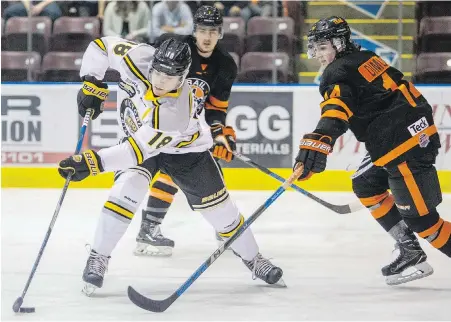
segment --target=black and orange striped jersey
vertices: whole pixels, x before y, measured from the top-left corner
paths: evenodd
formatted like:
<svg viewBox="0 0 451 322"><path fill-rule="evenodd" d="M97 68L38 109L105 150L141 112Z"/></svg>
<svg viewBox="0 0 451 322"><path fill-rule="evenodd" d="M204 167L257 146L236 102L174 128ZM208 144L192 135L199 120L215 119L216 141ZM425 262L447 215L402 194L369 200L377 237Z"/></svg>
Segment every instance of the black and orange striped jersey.
<svg viewBox="0 0 451 322"><path fill-rule="evenodd" d="M371 51L358 51L338 58L326 67L323 73L319 89L324 101L320 104L321 112L321 118L315 132L329 135L336 139L350 129L360 142L364 142L374 164L380 166L391 164L397 164L413 156L425 153L437 153L440 144L437 132L433 119L432 109L426 100L410 81L403 79L403 73L387 64L384 60Z"/></svg>
<svg viewBox="0 0 451 322"><path fill-rule="evenodd" d="M192 87L194 104L198 107L199 114L205 106L205 119L208 124L218 123L225 124L227 109L232 86L237 74L237 67L235 62L229 53L219 44L215 48L211 56L206 58L198 54L195 37L191 36L183 36L171 34L164 34L157 39L154 45L158 47L162 42L170 37L174 37L179 39L188 43L191 49L192 57L192 63L187 78L189 83Z"/></svg>

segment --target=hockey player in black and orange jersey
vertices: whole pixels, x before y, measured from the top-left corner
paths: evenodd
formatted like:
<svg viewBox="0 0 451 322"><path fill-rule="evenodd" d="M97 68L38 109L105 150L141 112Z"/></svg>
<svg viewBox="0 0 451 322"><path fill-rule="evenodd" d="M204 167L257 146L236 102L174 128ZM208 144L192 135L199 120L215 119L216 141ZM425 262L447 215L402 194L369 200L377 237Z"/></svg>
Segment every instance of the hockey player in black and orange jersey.
<svg viewBox="0 0 451 322"><path fill-rule="evenodd" d="M360 175L353 177L353 191L370 211L379 224L395 239L397 256L393 262L381 269L388 285L394 285L425 277L433 273L432 267L426 262L427 256L420 246L414 232L451 258L451 223L441 218L436 209L443 199L434 163L440 147L439 137L433 119L432 108L412 83L403 79L403 74L371 51L362 50L350 40L351 31L347 23L342 17L333 16L314 23L308 34L308 56L319 60L324 68L319 90L324 99L321 105L321 117L314 131L303 136L294 167L304 164L304 171L300 179L308 179L312 174L324 171L326 167L327 155L332 152L335 141L350 128L360 142L364 142L369 156L360 167ZM364 166L369 160L375 165L364 171Z"/></svg>
<svg viewBox="0 0 451 322"><path fill-rule="evenodd" d="M192 53L192 62L187 79L192 88L193 99L200 119L205 120L205 126L210 126L214 145L212 153L216 160L221 159L227 162L231 161L233 157L232 153L235 149L235 132L231 126L225 126L226 115L231 88L237 73L237 67L232 57L217 43L222 37L222 28L223 20L219 10L211 6L201 6L194 15L194 26L193 35L185 36L170 34L164 34L155 43L156 47L166 39L171 37L180 39L188 43ZM134 253L138 255L171 256L174 245L174 241L162 235L160 226L169 208L178 189L169 176L161 172L150 188L150 195L146 207L143 211L141 228L137 238L137 245Z"/></svg>

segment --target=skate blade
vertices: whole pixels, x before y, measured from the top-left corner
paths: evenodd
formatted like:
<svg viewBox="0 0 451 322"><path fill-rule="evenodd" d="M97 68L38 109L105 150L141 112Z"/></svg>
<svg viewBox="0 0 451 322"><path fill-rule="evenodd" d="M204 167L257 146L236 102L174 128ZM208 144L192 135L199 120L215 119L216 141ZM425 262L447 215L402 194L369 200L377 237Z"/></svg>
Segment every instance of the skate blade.
<svg viewBox="0 0 451 322"><path fill-rule="evenodd" d="M287 286L284 280L282 279L284 278L280 278L279 281L274 284L269 284L273 287L278 288L287 288Z"/></svg>
<svg viewBox="0 0 451 322"><path fill-rule="evenodd" d="M386 285L396 285L403 284L409 282L429 276L434 272L433 268L426 262L425 262L409 267L399 274L391 276L386 276Z"/></svg>
<svg viewBox="0 0 451 322"><path fill-rule="evenodd" d="M172 256L172 250L173 248L169 246L154 246L149 244L141 243L137 243L137 245L134 251L134 255L137 256L143 256L164 257L168 257Z"/></svg>
<svg viewBox="0 0 451 322"><path fill-rule="evenodd" d="M98 287L94 285L89 283L85 283L84 287L82 289L82 293L89 297L94 294L94 293Z"/></svg>

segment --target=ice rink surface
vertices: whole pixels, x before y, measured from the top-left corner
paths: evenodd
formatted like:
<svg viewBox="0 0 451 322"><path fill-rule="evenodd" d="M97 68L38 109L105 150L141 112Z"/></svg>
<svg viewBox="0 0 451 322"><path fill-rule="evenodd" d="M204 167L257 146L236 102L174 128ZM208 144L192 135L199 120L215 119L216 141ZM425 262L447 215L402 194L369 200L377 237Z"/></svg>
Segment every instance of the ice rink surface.
<svg viewBox="0 0 451 322"><path fill-rule="evenodd" d="M230 252L225 252L166 312L157 314L145 311L133 305L125 294L130 284L145 295L158 299L171 295L217 247L212 229L198 213L191 212L183 195L179 193L162 227L164 234L176 241L174 253L171 258L152 258L136 257L132 254L141 216L139 212L113 254L103 288L90 299L81 293L82 284L81 276L88 254L84 244L91 243L100 210L108 195L108 190L69 190L42 260L23 305L36 307L36 313L15 315L11 308L14 301L21 293L50 221L61 190L3 189L1 204L1 298L2 320L22 321L27 320L58 321L80 320L87 321L109 320L113 321L198 320L206 321L223 320L449 320L451 316L451 260L426 243L422 243L436 272L432 276L402 286L388 287L379 272L381 267L390 261L394 242L372 218L366 210L346 215L338 215L295 192L286 192L252 226L262 253L283 268L287 288L273 288L251 279L251 272ZM232 197L246 216L252 213L272 192L231 192ZM339 205L356 200L351 194L317 193L322 197ZM446 195L438 210L444 218L451 221L451 195Z"/></svg>

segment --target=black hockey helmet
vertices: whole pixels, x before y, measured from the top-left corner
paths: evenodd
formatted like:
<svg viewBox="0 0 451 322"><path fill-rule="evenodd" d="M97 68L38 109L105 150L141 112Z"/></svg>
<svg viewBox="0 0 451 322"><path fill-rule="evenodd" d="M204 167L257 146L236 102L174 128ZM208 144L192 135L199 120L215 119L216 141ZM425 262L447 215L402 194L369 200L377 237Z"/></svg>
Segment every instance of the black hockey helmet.
<svg viewBox="0 0 451 322"><path fill-rule="evenodd" d="M317 21L310 29L307 36L308 40L308 45L309 51L312 48L314 43L326 40L330 40L337 51L337 57L350 52L357 51L361 48L351 40L351 31L348 24L344 18L337 16L330 16L330 17ZM310 52L308 57L312 56Z"/></svg>
<svg viewBox="0 0 451 322"><path fill-rule="evenodd" d="M190 48L188 44L174 38L169 38L162 43L155 51L152 63L152 69L170 76L182 76L188 72L190 65L192 61Z"/></svg>
<svg viewBox="0 0 451 322"><path fill-rule="evenodd" d="M346 40L349 40L351 35L351 31L348 24L345 19L337 16L333 16L317 21L310 29L307 36L308 40L313 40L317 41L323 39L330 39L338 37L342 37Z"/></svg>
<svg viewBox="0 0 451 322"><path fill-rule="evenodd" d="M193 35L198 27L199 26L214 27L218 28L220 37L221 39L223 34L222 30L223 22L223 18L220 10L213 6L204 5L199 8L195 13L194 18L194 24Z"/></svg>
<svg viewBox="0 0 451 322"><path fill-rule="evenodd" d="M194 26L198 25L216 27L222 27L223 22L223 18L220 12L216 7L212 6L204 5L199 8L195 13L194 18Z"/></svg>

